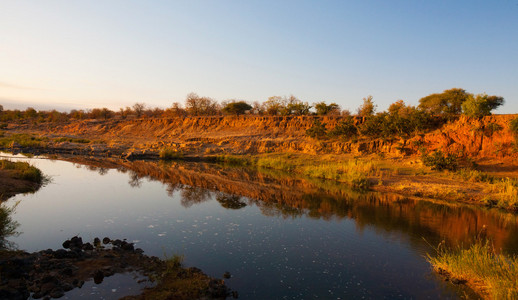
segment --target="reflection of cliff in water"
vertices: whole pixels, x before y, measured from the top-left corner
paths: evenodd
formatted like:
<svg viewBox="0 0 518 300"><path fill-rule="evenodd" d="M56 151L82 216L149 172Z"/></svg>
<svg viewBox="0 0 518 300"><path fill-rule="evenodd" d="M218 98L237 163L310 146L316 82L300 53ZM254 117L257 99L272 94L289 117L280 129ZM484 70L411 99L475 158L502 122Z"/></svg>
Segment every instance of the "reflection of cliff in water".
<svg viewBox="0 0 518 300"><path fill-rule="evenodd" d="M461 243L467 246L486 225L488 235L494 239L495 247L514 253L518 253L518 220L515 215L497 210L489 210L461 205L411 199L391 194L368 193L364 194L355 193L342 184L305 178L294 178L278 172L267 171L261 172L225 167L220 165L196 163L169 163L136 161L132 162L124 161L114 163L109 166L92 161L87 163L91 166L117 168L122 171L129 169L131 186L138 186L143 178L158 180L167 185L167 193L172 196L176 192L181 193L182 203L186 207L209 200L214 194L216 199L224 208L239 209L247 205L257 205L265 215L293 218L304 215L310 217L328 220L349 218L353 219L360 231L367 227L387 233L402 232L407 234L419 245L423 245L423 237L434 246L444 239L451 244Z"/></svg>

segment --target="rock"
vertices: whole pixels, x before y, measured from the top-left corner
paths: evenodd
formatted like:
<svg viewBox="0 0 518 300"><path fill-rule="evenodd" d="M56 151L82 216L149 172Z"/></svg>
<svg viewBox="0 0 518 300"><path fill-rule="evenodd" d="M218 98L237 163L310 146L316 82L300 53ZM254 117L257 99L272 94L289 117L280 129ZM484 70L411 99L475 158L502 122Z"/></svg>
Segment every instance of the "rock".
<svg viewBox="0 0 518 300"><path fill-rule="evenodd" d="M104 275L102 271L100 270L98 270L94 272L93 277L95 283L98 284L102 283L103 279L104 279Z"/></svg>

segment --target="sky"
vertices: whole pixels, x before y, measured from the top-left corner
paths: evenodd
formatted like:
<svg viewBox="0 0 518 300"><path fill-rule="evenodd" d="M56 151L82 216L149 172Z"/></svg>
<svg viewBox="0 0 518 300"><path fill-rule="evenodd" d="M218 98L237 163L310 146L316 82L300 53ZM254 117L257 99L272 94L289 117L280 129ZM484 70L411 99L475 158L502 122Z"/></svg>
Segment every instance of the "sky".
<svg viewBox="0 0 518 300"><path fill-rule="evenodd" d="M396 0L364 1L218 0L196 1L69 0L23 1L0 0L0 104L7 109L31 107L64 110L103 107L116 109L142 102L151 107L169 108L173 102L183 103L187 94L192 92L221 101L232 99L264 102L271 96L293 96L310 103L322 101L338 103L342 108L354 111L362 104L362 98L372 95L379 111L387 109L390 104L401 99L411 105L417 105L420 98L452 88L462 88L469 92L503 96L506 102L496 113L518 113L518 0L479 1L475 0Z"/></svg>

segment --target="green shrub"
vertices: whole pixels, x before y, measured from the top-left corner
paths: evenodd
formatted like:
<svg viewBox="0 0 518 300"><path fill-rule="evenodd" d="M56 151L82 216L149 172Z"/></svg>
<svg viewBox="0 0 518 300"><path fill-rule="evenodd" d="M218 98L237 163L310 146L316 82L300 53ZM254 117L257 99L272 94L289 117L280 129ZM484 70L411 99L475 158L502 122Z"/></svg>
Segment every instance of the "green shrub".
<svg viewBox="0 0 518 300"><path fill-rule="evenodd" d="M511 119L510 125L510 129L511 131L516 137L518 140L518 117L516 118L512 120Z"/></svg>
<svg viewBox="0 0 518 300"><path fill-rule="evenodd" d="M320 121L319 119L315 119L313 124L312 127L306 130L306 135L312 138L316 138L317 139L322 138L326 136L326 131L325 124Z"/></svg>
<svg viewBox="0 0 518 300"><path fill-rule="evenodd" d="M183 159L184 157L183 153L181 151L174 149L168 148L164 148L160 150L159 155L160 159L165 160L174 160Z"/></svg>
<svg viewBox="0 0 518 300"><path fill-rule="evenodd" d="M457 170L458 166L458 158L452 154L449 154L445 157L441 150L436 150L431 155L427 154L423 154L421 158L424 165L430 167L434 170L448 170L453 171Z"/></svg>
<svg viewBox="0 0 518 300"><path fill-rule="evenodd" d="M14 162L7 160L0 160L0 170L10 170L14 171L15 177L20 179L27 180L38 183L42 183L43 179L43 175L41 171L37 168L33 166L26 162Z"/></svg>

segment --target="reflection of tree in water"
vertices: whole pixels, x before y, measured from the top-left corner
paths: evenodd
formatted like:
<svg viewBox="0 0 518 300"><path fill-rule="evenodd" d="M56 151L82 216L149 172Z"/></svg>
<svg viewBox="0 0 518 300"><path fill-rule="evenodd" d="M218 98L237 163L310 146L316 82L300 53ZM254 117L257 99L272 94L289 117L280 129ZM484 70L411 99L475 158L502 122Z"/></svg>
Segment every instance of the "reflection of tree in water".
<svg viewBox="0 0 518 300"><path fill-rule="evenodd" d="M131 187L136 188L140 188L142 184L142 179L136 172L130 171L130 179L128 182Z"/></svg>
<svg viewBox="0 0 518 300"><path fill-rule="evenodd" d="M100 167L99 167L97 171L99 175L101 175L102 176L107 174L109 170L108 168Z"/></svg>
<svg viewBox="0 0 518 300"><path fill-rule="evenodd" d="M221 193L221 192L217 194L216 199L221 205L223 207L229 209L240 209L248 205L247 204L247 203L241 200L242 198L241 196L223 193Z"/></svg>
<svg viewBox="0 0 518 300"><path fill-rule="evenodd" d="M11 215L13 214L18 203L17 203L11 208L5 207L4 205L0 205L0 250L8 250L16 248L16 245L12 242L7 240L8 237L14 236L18 236L20 233L16 231L16 230L19 225L19 223L11 219Z"/></svg>
<svg viewBox="0 0 518 300"><path fill-rule="evenodd" d="M178 191L182 190L184 186L182 184L178 183L170 183L172 184L168 184L166 188L167 194L169 197L173 197L175 192Z"/></svg>
<svg viewBox="0 0 518 300"><path fill-rule="evenodd" d="M194 204L198 204L210 200L210 191L202 188L189 186L186 186L182 189L181 194L182 198L181 201L181 205L187 208L193 205Z"/></svg>

